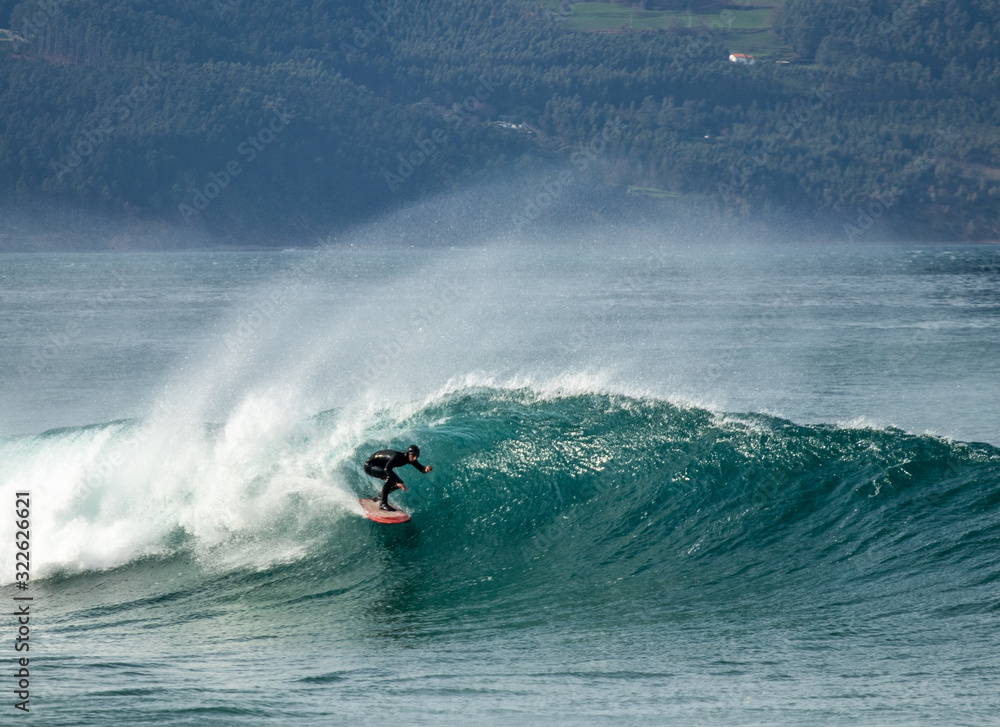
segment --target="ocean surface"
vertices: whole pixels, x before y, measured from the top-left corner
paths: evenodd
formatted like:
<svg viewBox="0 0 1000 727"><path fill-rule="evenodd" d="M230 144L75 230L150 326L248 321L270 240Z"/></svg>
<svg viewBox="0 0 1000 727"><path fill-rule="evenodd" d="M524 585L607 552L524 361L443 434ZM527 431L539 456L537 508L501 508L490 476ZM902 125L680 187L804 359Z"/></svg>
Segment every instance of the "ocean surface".
<svg viewBox="0 0 1000 727"><path fill-rule="evenodd" d="M987 246L722 245L646 232L517 244L498 239L451 246L402 246L357 234L318 250L0 254L0 486L0 664L0 723L47 725L957 725L998 724L1000 681L1000 248ZM432 473L400 472L410 491L392 495L413 517L405 526L380 526L364 519L356 499L376 492L360 465L375 450L417 443ZM30 492L30 580L18 590L15 505L16 492ZM14 606L30 603L30 651L16 652ZM17 657L29 656L28 715L17 711Z"/></svg>

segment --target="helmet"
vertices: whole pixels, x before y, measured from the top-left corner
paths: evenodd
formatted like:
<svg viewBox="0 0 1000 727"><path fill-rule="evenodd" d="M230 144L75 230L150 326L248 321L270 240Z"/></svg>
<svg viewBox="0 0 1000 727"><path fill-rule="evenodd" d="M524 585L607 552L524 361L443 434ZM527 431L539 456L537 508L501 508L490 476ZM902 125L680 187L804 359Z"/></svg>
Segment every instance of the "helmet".
<svg viewBox="0 0 1000 727"><path fill-rule="evenodd" d="M410 455L419 456L420 452L418 445L413 444L408 447L405 454Z"/></svg>

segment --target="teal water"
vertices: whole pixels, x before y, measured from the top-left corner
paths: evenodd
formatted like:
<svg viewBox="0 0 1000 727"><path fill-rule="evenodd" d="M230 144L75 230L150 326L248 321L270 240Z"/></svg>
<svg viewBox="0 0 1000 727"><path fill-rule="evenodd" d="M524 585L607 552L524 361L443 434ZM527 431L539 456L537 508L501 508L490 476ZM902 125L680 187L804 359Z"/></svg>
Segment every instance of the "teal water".
<svg viewBox="0 0 1000 727"><path fill-rule="evenodd" d="M567 257L564 249L336 250L324 252L3 256L4 313L0 497L32 491L32 718L46 725L165 724L844 724L987 724L995 717L1000 666L1000 432L997 397L1000 268L993 248L690 249L642 245L616 255L588 249ZM410 491L392 496L414 516L406 526L381 527L362 518L356 498L374 491L359 467L367 453L418 441L432 474L402 473ZM9 585L14 551L3 548L0 573Z"/></svg>

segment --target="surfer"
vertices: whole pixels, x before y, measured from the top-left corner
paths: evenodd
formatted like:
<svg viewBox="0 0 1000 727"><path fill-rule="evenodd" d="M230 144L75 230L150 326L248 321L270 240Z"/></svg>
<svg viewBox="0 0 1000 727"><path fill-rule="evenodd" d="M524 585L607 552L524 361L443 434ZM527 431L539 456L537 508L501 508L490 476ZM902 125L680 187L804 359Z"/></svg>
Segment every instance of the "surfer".
<svg viewBox="0 0 1000 727"><path fill-rule="evenodd" d="M423 473L431 472L432 466L423 466L418 462L419 448L415 445L410 445L405 452L393 450L381 450L370 456L364 464L364 471L368 475L385 481L381 491L379 510L396 510L388 502L388 496L391 492L399 487L405 488L403 482L393 470L398 467L410 464Z"/></svg>

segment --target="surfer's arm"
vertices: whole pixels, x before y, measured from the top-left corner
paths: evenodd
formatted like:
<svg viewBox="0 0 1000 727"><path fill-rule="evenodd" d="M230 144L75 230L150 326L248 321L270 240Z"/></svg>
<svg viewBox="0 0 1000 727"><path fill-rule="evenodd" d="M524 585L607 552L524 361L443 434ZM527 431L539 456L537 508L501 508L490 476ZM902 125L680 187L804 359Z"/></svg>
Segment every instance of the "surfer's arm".
<svg viewBox="0 0 1000 727"><path fill-rule="evenodd" d="M431 471L432 467L428 465L429 466L424 466L419 463L419 461L415 461L410 464L423 473L427 473Z"/></svg>

